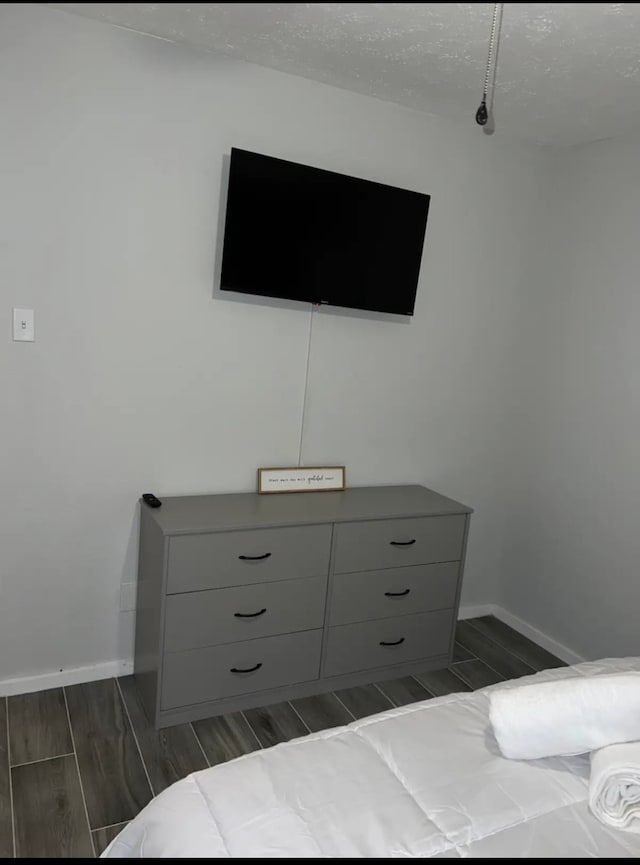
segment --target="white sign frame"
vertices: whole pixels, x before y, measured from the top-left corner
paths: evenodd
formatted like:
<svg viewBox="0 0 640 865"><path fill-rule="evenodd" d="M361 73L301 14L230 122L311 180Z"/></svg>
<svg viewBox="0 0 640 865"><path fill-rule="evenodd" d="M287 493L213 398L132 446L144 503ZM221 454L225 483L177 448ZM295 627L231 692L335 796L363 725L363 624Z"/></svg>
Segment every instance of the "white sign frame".
<svg viewBox="0 0 640 865"><path fill-rule="evenodd" d="M258 494L268 494L327 491L343 491L346 486L346 466L306 466L304 467L267 467L258 469Z"/></svg>

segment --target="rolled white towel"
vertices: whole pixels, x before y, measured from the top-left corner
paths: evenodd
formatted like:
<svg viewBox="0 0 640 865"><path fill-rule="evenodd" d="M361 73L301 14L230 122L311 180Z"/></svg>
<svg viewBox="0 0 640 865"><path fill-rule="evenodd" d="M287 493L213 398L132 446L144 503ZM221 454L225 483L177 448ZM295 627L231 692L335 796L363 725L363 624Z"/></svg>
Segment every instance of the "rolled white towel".
<svg viewBox="0 0 640 865"><path fill-rule="evenodd" d="M631 832L640 833L640 741L612 745L593 752L591 756L591 769L589 793L589 805L592 812L601 822L614 828Z"/></svg>
<svg viewBox="0 0 640 865"><path fill-rule="evenodd" d="M640 672L571 678L555 681L490 691L490 718L496 739L503 756L514 759L533 759L559 755L574 755L584 753L616 743L640 740Z"/></svg>

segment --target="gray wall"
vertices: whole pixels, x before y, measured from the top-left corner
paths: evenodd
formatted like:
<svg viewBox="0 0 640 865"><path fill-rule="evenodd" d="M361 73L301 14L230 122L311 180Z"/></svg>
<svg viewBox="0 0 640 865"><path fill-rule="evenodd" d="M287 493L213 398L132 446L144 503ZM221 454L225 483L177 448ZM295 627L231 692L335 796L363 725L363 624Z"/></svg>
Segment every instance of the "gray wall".
<svg viewBox="0 0 640 865"><path fill-rule="evenodd" d="M471 119L459 124L270 70L191 50L39 6L0 6L0 98L3 132L0 138L0 316L4 323L0 349L0 389L3 404L0 518L0 680L131 657L133 614L120 612L120 586L136 579L136 497L145 490L171 494L255 489L256 466L296 463L309 325L308 309L212 297L224 157L234 145L431 193L432 208L415 318L403 323L323 311L315 318L303 462L346 463L350 485L421 482L475 506L463 603L495 601L503 542L507 393L512 345L524 291L522 257L538 221L537 189L550 157L523 145L481 135ZM9 338L11 306L35 306L37 342L15 345Z"/></svg>
<svg viewBox="0 0 640 865"><path fill-rule="evenodd" d="M640 652L638 613L640 606L639 552L640 474L640 242L640 174L638 170L639 134L634 134L559 154L549 176L547 228L538 235L537 256L523 316L521 345L513 360L517 390L512 401L510 458L512 467L503 574L502 602L511 611L585 657L636 655Z"/></svg>

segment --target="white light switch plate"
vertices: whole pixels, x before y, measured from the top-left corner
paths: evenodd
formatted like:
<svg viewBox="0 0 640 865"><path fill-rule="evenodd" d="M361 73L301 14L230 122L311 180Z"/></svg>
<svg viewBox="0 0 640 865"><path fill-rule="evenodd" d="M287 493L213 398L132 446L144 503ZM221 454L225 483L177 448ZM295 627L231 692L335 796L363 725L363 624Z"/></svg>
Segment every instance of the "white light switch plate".
<svg viewBox="0 0 640 865"><path fill-rule="evenodd" d="M22 341L33 342L35 338L34 309L13 308L13 341Z"/></svg>

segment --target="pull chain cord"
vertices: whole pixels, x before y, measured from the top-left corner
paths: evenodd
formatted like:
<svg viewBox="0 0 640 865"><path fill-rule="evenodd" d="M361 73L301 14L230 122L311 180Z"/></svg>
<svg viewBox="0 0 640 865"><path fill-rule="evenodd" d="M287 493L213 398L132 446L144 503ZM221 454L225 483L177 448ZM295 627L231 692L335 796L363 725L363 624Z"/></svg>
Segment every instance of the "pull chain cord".
<svg viewBox="0 0 640 865"><path fill-rule="evenodd" d="M490 35L487 61L483 89L483 93L481 103L475 115L476 123L483 127L487 126L490 116L490 108L487 107L487 101L489 93L489 82L492 81L490 107L492 107L497 65L497 59L504 3L494 3L494 7ZM486 130L489 134L494 131L492 127L490 130ZM493 77L491 74L493 69Z"/></svg>

